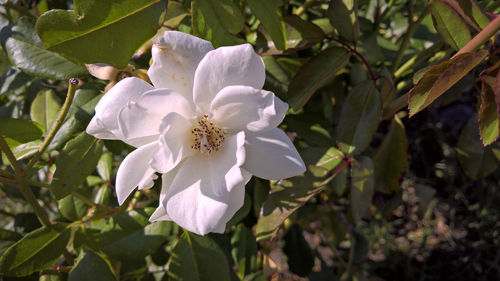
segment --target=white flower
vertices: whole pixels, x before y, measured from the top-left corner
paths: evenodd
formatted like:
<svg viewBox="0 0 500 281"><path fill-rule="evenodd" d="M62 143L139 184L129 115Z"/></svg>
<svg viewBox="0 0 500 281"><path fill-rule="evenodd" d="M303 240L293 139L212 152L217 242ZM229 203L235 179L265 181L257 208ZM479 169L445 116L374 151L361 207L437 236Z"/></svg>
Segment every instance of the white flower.
<svg viewBox="0 0 500 281"><path fill-rule="evenodd" d="M257 55L249 44L214 49L209 42L180 32L168 31L152 48L153 63L147 72L154 86L136 78L125 78L108 91L96 106L96 114L87 128L88 133L102 139L119 139L138 148L125 158L118 170L116 182L116 191L120 205L137 186L141 189L151 187L155 171L163 174L160 205L149 220L171 220L188 230L202 235L211 232L223 233L227 222L243 204L245 185L253 175L266 179L281 179L303 173L305 169L304 163L286 134L276 127L283 121L288 106L271 92L262 90L265 79L265 68L261 57Z"/></svg>

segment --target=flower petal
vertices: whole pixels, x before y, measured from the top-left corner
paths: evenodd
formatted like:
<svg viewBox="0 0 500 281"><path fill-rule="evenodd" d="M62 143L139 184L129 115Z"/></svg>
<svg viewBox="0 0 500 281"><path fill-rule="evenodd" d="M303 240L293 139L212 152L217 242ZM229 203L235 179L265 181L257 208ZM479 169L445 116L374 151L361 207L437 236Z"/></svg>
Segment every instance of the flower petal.
<svg viewBox="0 0 500 281"><path fill-rule="evenodd" d="M121 205L135 188L144 189L151 188L153 185L153 181L156 177L155 172L149 165L153 153L157 146L156 142L145 145L138 148L128 155L121 164L117 173L115 186L119 204Z"/></svg>
<svg viewBox="0 0 500 281"><path fill-rule="evenodd" d="M203 235L209 232L220 230L221 223L227 223L225 214L230 208L230 191L245 182L244 172L240 167L242 160L244 160L244 132L240 132L238 135L229 137L225 143L226 147L215 156L199 154L195 155L184 160L177 168L169 173L176 173L170 186L168 187L166 196L163 201L164 206L166 206L167 213L171 219L182 227L190 231Z"/></svg>
<svg viewBox="0 0 500 281"><path fill-rule="evenodd" d="M152 168L161 173L167 173L176 166L177 166L180 161L196 152L190 147L192 139L190 131L193 123L177 113L173 112L168 114L161 120L160 129L161 134L159 139L158 146L153 155L151 166Z"/></svg>
<svg viewBox="0 0 500 281"><path fill-rule="evenodd" d="M193 99L192 94L194 75L196 69L199 63L205 54L213 49L213 45L209 42L182 32L172 31L167 31L152 48L152 57L153 63L147 72L153 84L157 88L168 88L180 93L190 100Z"/></svg>
<svg viewBox="0 0 500 281"><path fill-rule="evenodd" d="M242 207L244 203L245 193L245 186L251 178L253 176L248 172L242 169L245 180L240 184L236 186L230 191L229 197L229 203L228 208L225 213L223 217L220 221L218 226L215 227L213 232L220 233L224 233L225 231L226 225L231 219L238 210Z"/></svg>
<svg viewBox="0 0 500 281"><path fill-rule="evenodd" d="M130 139L158 136L160 123L163 117L170 112L176 112L188 118L194 118L194 109L191 103L181 95L169 89L155 89L145 93L135 102L130 102L122 108L118 115L118 125L125 138Z"/></svg>
<svg viewBox="0 0 500 281"><path fill-rule="evenodd" d="M123 134L119 128L117 116L122 107L124 107L130 101L135 101L145 92L154 88L150 84L140 79L133 77L129 77L120 81L105 94L98 103L95 108L96 112L87 129L87 133L91 134L98 138L107 139L119 139L124 140Z"/></svg>
<svg viewBox="0 0 500 281"><path fill-rule="evenodd" d="M288 109L288 105L275 96L272 92L257 89L247 86L228 86L221 90L212 102L210 111L215 122L219 126L225 129L256 131L261 131L270 130L277 127L283 120Z"/></svg>
<svg viewBox="0 0 500 281"><path fill-rule="evenodd" d="M171 219L167 213L164 205L163 202L166 196L167 191L171 184L175 176L176 172L172 172L172 173L163 174L162 177L162 186L159 198L159 205L157 209L156 209L149 219L149 221L153 222L158 221L171 221Z"/></svg>
<svg viewBox="0 0 500 281"><path fill-rule="evenodd" d="M257 55L250 44L244 44L235 46L221 47L215 50L208 52L199 64L194 77L194 86L193 90L195 103L199 108L201 112L208 112L212 101L219 91L228 86L235 85L241 85L250 86L257 89L261 89L265 81L265 67L261 57Z"/></svg>
<svg viewBox="0 0 500 281"><path fill-rule="evenodd" d="M274 180L288 178L305 172L306 168L303 161L297 151L293 144L285 133L281 130L277 128L269 131L256 133L247 133L245 148L246 148L246 160L243 166L249 172L258 177L269 180L274 179Z"/></svg>

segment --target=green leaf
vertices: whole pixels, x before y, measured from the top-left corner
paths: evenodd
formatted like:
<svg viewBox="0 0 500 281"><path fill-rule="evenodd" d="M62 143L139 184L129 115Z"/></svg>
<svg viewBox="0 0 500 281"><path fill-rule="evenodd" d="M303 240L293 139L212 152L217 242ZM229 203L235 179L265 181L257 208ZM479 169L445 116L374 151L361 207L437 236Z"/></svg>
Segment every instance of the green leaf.
<svg viewBox="0 0 500 281"><path fill-rule="evenodd" d="M97 140L83 132L75 138L67 143L61 152L56 162L56 169L50 189L56 199L60 199L71 193L75 188L82 184L88 175L94 171L102 152L102 142L97 143Z"/></svg>
<svg viewBox="0 0 500 281"><path fill-rule="evenodd" d="M239 44L244 41L232 35L240 32L244 24L244 19L235 3L231 0L192 0L191 2L192 22L194 35L212 42L215 47Z"/></svg>
<svg viewBox="0 0 500 281"><path fill-rule="evenodd" d="M415 86L410 90L409 97L409 105L410 117L414 115L428 106L436 99L444 93L468 73L485 59L488 54L488 50L481 50L474 53L466 53L440 63L428 69Z"/></svg>
<svg viewBox="0 0 500 281"><path fill-rule="evenodd" d="M282 180L276 185L272 189L266 200L264 202L261 209L260 216L257 223L256 232L257 241L261 241L273 237L282 223L293 213L315 195L322 191L325 184L308 172L303 175L297 176L286 180Z"/></svg>
<svg viewBox="0 0 500 281"><path fill-rule="evenodd" d="M40 139L42 135L42 129L34 123L30 121L19 119L14 119L8 118L6 119L0 119L0 134L7 138L6 140L10 147L14 147L18 145Z"/></svg>
<svg viewBox="0 0 500 281"><path fill-rule="evenodd" d="M479 179L484 178L490 174L498 168L498 161L492 151L492 146L484 147L479 138L479 128L477 124L477 115L473 115L463 128L458 140L457 147L457 157L461 166L468 177L472 179Z"/></svg>
<svg viewBox="0 0 500 281"><path fill-rule="evenodd" d="M350 234L350 242L351 244L349 258L350 262L357 264L363 262L363 261L368 253L369 249L369 243L365 237L360 233L356 230L353 230Z"/></svg>
<svg viewBox="0 0 500 281"><path fill-rule="evenodd" d="M48 148L49 151L62 147L67 141L73 137L75 133L78 133L84 130L94 114L95 110L95 106L102 96L99 92L99 88L95 84L89 83L84 85L77 90L72 104L69 110L66 118Z"/></svg>
<svg viewBox="0 0 500 281"><path fill-rule="evenodd" d="M353 220L356 225L360 223L362 218L368 211L374 194L375 180L374 169L372 160L368 157L363 156L357 161L353 162L351 173L351 185L350 206L350 210Z"/></svg>
<svg viewBox="0 0 500 281"><path fill-rule="evenodd" d="M34 140L36 141L33 141L21 144L12 148L11 148L13 153L17 160L21 160L29 157L35 154L39 149L43 141L39 140Z"/></svg>
<svg viewBox="0 0 500 281"><path fill-rule="evenodd" d="M309 168L313 174L317 177L322 177L327 175L327 173L331 171L339 165L344 159L344 155L341 151L334 147L330 147L324 155L319 159L315 165L311 165Z"/></svg>
<svg viewBox="0 0 500 281"><path fill-rule="evenodd" d="M77 263L74 266L69 273L68 280L71 281L115 281L116 279L113 273L112 268L109 262L99 255L88 249L83 249L77 259Z"/></svg>
<svg viewBox="0 0 500 281"><path fill-rule="evenodd" d="M27 74L44 78L61 80L73 77L80 77L88 75L86 68L77 65L69 61L57 54L43 49L43 45L35 31L35 25L34 21L28 18L20 18L17 22L2 29L0 33L0 38L2 45L8 56L12 64Z"/></svg>
<svg viewBox="0 0 500 281"><path fill-rule="evenodd" d="M458 2L463 10L479 27L479 28L484 29L490 22L490 20L478 6L476 2L471 0L458 0Z"/></svg>
<svg viewBox="0 0 500 281"><path fill-rule="evenodd" d="M280 6L282 6L282 2L279 0L269 0L265 1L253 0L248 0L247 2L250 8L255 15L262 23L268 32L274 43L277 49L281 50L285 50L287 48L286 43L286 35L285 24L280 10Z"/></svg>
<svg viewBox="0 0 500 281"><path fill-rule="evenodd" d="M70 60L80 64L107 63L119 68L124 68L134 53L142 44L155 35L156 31L162 24L167 5L167 0L140 1L134 0L90 0L86 1L74 1L74 11L56 10L49 11L40 16L36 24L36 30L44 44L44 48L58 53Z"/></svg>
<svg viewBox="0 0 500 281"><path fill-rule="evenodd" d="M61 107L59 100L53 90L45 90L38 93L31 106L30 114L32 120L42 125L45 132L49 131L58 114Z"/></svg>
<svg viewBox="0 0 500 281"><path fill-rule="evenodd" d="M101 156L97 165L97 171L100 176L103 180L109 181L111 179L111 175L113 167L113 161L111 153L103 153Z"/></svg>
<svg viewBox="0 0 500 281"><path fill-rule="evenodd" d="M437 31L441 36L444 40L447 43L456 50L460 49L472 39L469 29L467 25L460 15L449 5L444 1L438 0L434 0L430 2L430 9L434 25Z"/></svg>
<svg viewBox="0 0 500 281"><path fill-rule="evenodd" d="M172 29L176 28L182 21L186 16L189 16L189 14L184 7L182 3L171 1L169 1L168 4L167 13L165 19L164 25L165 25Z"/></svg>
<svg viewBox="0 0 500 281"><path fill-rule="evenodd" d="M87 214L89 207L87 204L78 198L72 195L69 195L59 200L58 201L58 208L61 214L67 219L71 221L75 221L81 219ZM82 185L74 191L77 192L82 196L87 198L90 197L91 192L90 188L86 185Z"/></svg>
<svg viewBox="0 0 500 281"><path fill-rule="evenodd" d="M163 221L159 221L147 225L143 228L138 229L123 236L121 235L116 235L113 241L102 245L100 249L109 256L119 260L136 261L142 260L147 256L154 253L167 239L171 229L171 222Z"/></svg>
<svg viewBox="0 0 500 281"><path fill-rule="evenodd" d="M400 186L400 181L402 177L407 170L409 165L408 160L408 143L404 126L400 119L396 115L391 123L389 130L382 143L377 150L374 156L375 180L376 189L388 193L396 192Z"/></svg>
<svg viewBox="0 0 500 281"><path fill-rule="evenodd" d="M0 229L0 256L13 244L17 241L22 238L22 236L16 232L3 229Z"/></svg>
<svg viewBox="0 0 500 281"><path fill-rule="evenodd" d="M285 23L287 43L287 48L296 50L301 49L307 48L317 43L322 41L326 36L320 27L312 23L312 22L301 19L298 15L287 15L283 17Z"/></svg>
<svg viewBox="0 0 500 281"><path fill-rule="evenodd" d="M104 184L100 186L94 196L94 200L93 200L95 204L106 205L108 205L111 197L112 196L111 189L107 184Z"/></svg>
<svg viewBox="0 0 500 281"><path fill-rule="evenodd" d="M378 126L382 111L382 104L380 94L374 86L371 80L367 80L353 87L343 104L335 134L336 138L341 144L343 152L350 155L362 152L369 144Z"/></svg>
<svg viewBox="0 0 500 281"><path fill-rule="evenodd" d="M65 229L61 231L55 230L64 227L61 225L53 225L49 227L43 227L29 233L6 250L0 259L0 274L7 276L27 276L34 272L42 270L53 264L60 257L68 242L70 237L70 229Z"/></svg>
<svg viewBox="0 0 500 281"><path fill-rule="evenodd" d="M5 71L0 79L0 95L2 95L18 89L22 87L27 85L32 79L32 78L23 72L18 69L13 67L8 67Z"/></svg>
<svg viewBox="0 0 500 281"><path fill-rule="evenodd" d="M294 224L285 234L283 238L284 242L283 252L286 254L289 267L290 271L302 277L307 277L312 271L314 264L314 256L310 247L308 243L304 237L302 228L298 225Z"/></svg>
<svg viewBox="0 0 500 281"><path fill-rule="evenodd" d="M249 213L252 207L252 201L250 196L246 193L245 194L244 203L242 207L238 210L228 222L226 225L226 228L235 225L244 219Z"/></svg>
<svg viewBox="0 0 500 281"><path fill-rule="evenodd" d="M232 251L231 249L232 256L238 268L238 271L242 277L251 273L255 271L256 267L257 259L257 245L256 240L251 231L243 224L239 224L236 229L231 239Z"/></svg>
<svg viewBox="0 0 500 281"><path fill-rule="evenodd" d="M357 41L359 34L359 26L357 4L357 0L332 0L327 10L331 25L338 31L341 36L351 41Z"/></svg>
<svg viewBox="0 0 500 281"><path fill-rule="evenodd" d="M219 281L230 281L230 269L225 255L216 243L212 239L207 236L200 236L188 232L184 232L172 252L168 274L169 280L204 281L218 280Z"/></svg>
<svg viewBox="0 0 500 281"><path fill-rule="evenodd" d="M499 125L500 113L500 70L496 74L490 75L487 70L482 72L480 76L482 81L481 104L479 112L479 122L480 136L484 146L486 146L494 142L499 136L499 131L500 123Z"/></svg>
<svg viewBox="0 0 500 281"><path fill-rule="evenodd" d="M347 62L351 53L344 48L338 47L333 47L323 51L306 62L292 79L290 83L287 95L287 99L289 103L294 110L298 110L303 107L315 92L319 88L330 78L334 76Z"/></svg>

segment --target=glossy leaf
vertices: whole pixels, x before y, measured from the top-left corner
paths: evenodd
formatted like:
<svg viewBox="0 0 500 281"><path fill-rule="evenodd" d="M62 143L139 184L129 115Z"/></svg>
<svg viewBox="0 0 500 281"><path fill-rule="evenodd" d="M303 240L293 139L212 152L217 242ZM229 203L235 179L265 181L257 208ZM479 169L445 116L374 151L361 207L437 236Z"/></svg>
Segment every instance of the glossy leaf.
<svg viewBox="0 0 500 281"><path fill-rule="evenodd" d="M427 70L423 76L411 90L409 96L409 106L410 116L414 115L428 106L436 99L443 94L469 72L484 60L488 54L488 51L484 50L473 53L468 53L460 55L454 58L440 63Z"/></svg>
<svg viewBox="0 0 500 281"><path fill-rule="evenodd" d="M295 50L307 48L317 43L322 41L325 37L325 35L321 28L313 23L302 19L296 15L287 15L283 17L285 24L287 43L287 48L297 49Z"/></svg>
<svg viewBox="0 0 500 281"><path fill-rule="evenodd" d="M169 1L168 4L167 14L166 15L164 24L172 29L178 26L186 16L190 15L189 14L184 7L182 3L171 1Z"/></svg>
<svg viewBox="0 0 500 281"><path fill-rule="evenodd" d="M338 47L334 47L325 50L312 58L301 67L291 81L287 95L287 99L289 103L294 110L297 110L304 106L311 97L327 80L335 75L347 62L349 60L350 54L345 48Z"/></svg>
<svg viewBox="0 0 500 281"><path fill-rule="evenodd" d="M102 143L98 141L84 132L66 144L56 162L56 169L50 189L56 199L60 199L71 193L74 190L82 183L88 175L94 171L102 152Z"/></svg>
<svg viewBox="0 0 500 281"><path fill-rule="evenodd" d="M374 194L375 182L375 177L373 163L369 157L362 156L358 161L353 162L351 173L351 183L350 206L350 210L353 220L356 225L360 223L362 218L367 214Z"/></svg>
<svg viewBox="0 0 500 281"><path fill-rule="evenodd" d="M103 153L100 158L97 165L97 171L100 176L103 180L109 181L111 179L111 175L113 167L113 161L111 153Z"/></svg>
<svg viewBox="0 0 500 281"><path fill-rule="evenodd" d="M490 19L484 13L477 4L476 1L472 0L458 0L458 2L463 10L479 27L479 28L483 29L490 23Z"/></svg>
<svg viewBox="0 0 500 281"><path fill-rule="evenodd" d="M338 142L340 142L343 152L349 154L357 154L363 151L369 144L378 126L382 111L382 104L380 95L370 80L366 80L353 88L345 100L342 107L335 136Z"/></svg>
<svg viewBox="0 0 500 281"><path fill-rule="evenodd" d="M17 241L22 238L22 236L16 232L4 229L0 229L0 256L13 244Z"/></svg>
<svg viewBox="0 0 500 281"><path fill-rule="evenodd" d="M484 147L479 137L479 128L477 122L477 115L473 115L463 128L458 140L457 147L458 159L461 166L467 176L472 179L480 179L486 177L498 168L498 161L492 151L492 146Z"/></svg>
<svg viewBox="0 0 500 281"><path fill-rule="evenodd" d="M145 257L153 253L167 240L167 236L170 232L171 222L163 221L159 221L146 225L145 227L129 233L124 236L118 237L113 241L102 246L102 251L113 258L134 261L141 260Z"/></svg>
<svg viewBox="0 0 500 281"><path fill-rule="evenodd" d="M88 249L84 249L80 253L77 259L76 263L69 273L68 280L71 281L115 281L116 279L114 276L111 265L108 261L96 253Z"/></svg>
<svg viewBox="0 0 500 281"><path fill-rule="evenodd" d="M6 141L8 142L9 146L14 147L18 145L39 139L42 135L42 129L34 123L30 121L19 119L13 119L9 118L7 119L0 119L0 134L7 138Z"/></svg>
<svg viewBox="0 0 500 281"><path fill-rule="evenodd" d="M26 18L21 18L15 23L10 25L3 29L0 35L1 42L4 49L7 53L12 64L26 73L30 75L51 79L56 79L61 80L73 77L81 77L88 74L87 70L83 67L75 64L62 57L56 53L43 49L43 45L35 31L35 24L33 20Z"/></svg>
<svg viewBox="0 0 500 281"><path fill-rule="evenodd" d="M212 42L215 47L239 44L244 42L233 35L239 32L243 27L244 23L244 19L235 3L231 0L191 0L192 22L194 35Z"/></svg>
<svg viewBox="0 0 500 281"><path fill-rule="evenodd" d="M30 113L32 120L42 125L45 132L49 131L53 123L56 119L58 114L61 107L60 102L55 93L51 90L46 90L38 93L31 106Z"/></svg>
<svg viewBox="0 0 500 281"><path fill-rule="evenodd" d="M7 276L27 276L34 272L42 270L51 265L60 257L68 242L70 237L70 229L65 229L61 231L55 229L64 228L60 225L57 226L43 227L29 233L6 250L0 259L0 274Z"/></svg>
<svg viewBox="0 0 500 281"><path fill-rule="evenodd" d="M286 35L285 24L280 10L280 6L282 6L282 2L279 0L269 0L265 1L253 0L248 0L247 2L250 8L255 15L262 23L266 29L273 41L277 49L281 50L285 50L287 48L286 43Z"/></svg>
<svg viewBox="0 0 500 281"><path fill-rule="evenodd" d="M500 116L500 72L489 74L484 70L480 76L482 81L481 102L479 113L479 122L480 136L483 143L486 146L494 142L499 136L499 130L500 126L499 122Z"/></svg>
<svg viewBox="0 0 500 281"><path fill-rule="evenodd" d="M184 232L172 252L168 274L169 280L178 280L207 281L212 280L229 281L231 277L229 273L230 269L224 254L217 244L212 239L207 236L200 236L188 232Z"/></svg>
<svg viewBox="0 0 500 281"><path fill-rule="evenodd" d="M167 0L142 1L130 0L111 0L105 1L95 0L74 2L74 11L52 10L40 16L36 24L36 30L44 44L46 49L56 52L73 61L80 64L107 63L119 68L125 67L133 54L140 46L154 35L163 21L167 5Z"/></svg>
<svg viewBox="0 0 500 281"><path fill-rule="evenodd" d="M88 212L89 206L79 198L72 195L68 195L57 202L60 213L67 219L71 221L75 221L80 219L84 217ZM83 197L89 198L91 191L89 187L84 184L74 191L77 192Z"/></svg>
<svg viewBox="0 0 500 281"><path fill-rule="evenodd" d="M375 171L376 189L387 193L391 193L397 191L400 185L400 180L409 167L407 149L408 151L408 143L404 126L400 119L395 116L391 123L389 130L382 143L377 150L373 158Z"/></svg>
<svg viewBox="0 0 500 281"><path fill-rule="evenodd" d="M280 226L285 220L287 218L311 198L323 190L324 184L312 175L309 173L305 173L307 174L294 177L287 180L281 180L278 185L273 186L272 190L263 204L261 209L260 216L257 223L256 232L257 241L265 240L274 236Z"/></svg>
<svg viewBox="0 0 500 281"><path fill-rule="evenodd" d="M304 237L302 228L298 225L294 224L285 234L283 238L284 242L283 252L287 255L287 262L289 266L290 271L302 277L307 277L312 270L314 265L314 256L312 250L307 242Z"/></svg>
<svg viewBox="0 0 500 281"><path fill-rule="evenodd" d="M471 35L467 25L457 12L449 5L445 1L439 0L434 0L430 2L430 9L432 16L433 22L436 29L446 43L448 43L453 49L458 50L460 49L472 39Z"/></svg>
<svg viewBox="0 0 500 281"><path fill-rule="evenodd" d="M340 35L348 40L353 41L357 41L359 34L359 26L357 4L357 0L332 0L328 8L328 14L330 21L331 25L338 31Z"/></svg>
<svg viewBox="0 0 500 281"><path fill-rule="evenodd" d="M244 276L251 273L255 271L256 267L257 259L257 245L256 240L251 231L243 224L239 224L236 229L231 239L231 246L232 248L231 253L235 263L241 276Z"/></svg>

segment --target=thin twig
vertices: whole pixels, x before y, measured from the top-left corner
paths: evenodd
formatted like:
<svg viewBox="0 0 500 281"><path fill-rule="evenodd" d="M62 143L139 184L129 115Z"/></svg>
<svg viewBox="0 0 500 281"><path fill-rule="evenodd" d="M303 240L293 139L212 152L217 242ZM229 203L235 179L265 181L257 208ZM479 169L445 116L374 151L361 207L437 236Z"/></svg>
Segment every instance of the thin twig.
<svg viewBox="0 0 500 281"><path fill-rule="evenodd" d="M15 174L17 181L17 186L20 191L23 195L26 200L30 205L40 221L42 225L46 226L50 226L51 224L47 214L38 202L35 196L31 190L26 183L25 178L24 172L22 168L17 161L14 155L5 140L3 136L0 135L0 148L5 154L15 172Z"/></svg>
<svg viewBox="0 0 500 281"><path fill-rule="evenodd" d="M64 120L65 119L73 100L76 90L78 87L79 80L75 78L69 79L69 84L66 99L60 112L53 126L49 133L40 147L38 151L28 163L25 168L25 171L27 171L37 162L56 134L62 125Z"/></svg>

